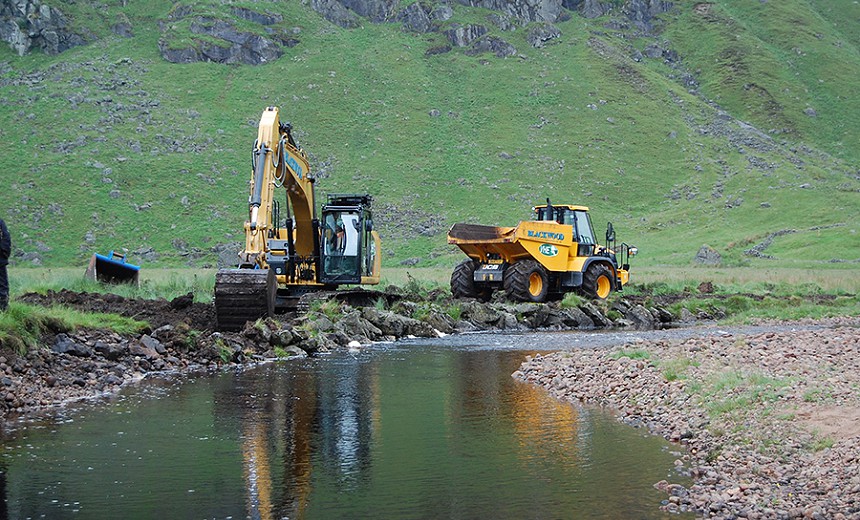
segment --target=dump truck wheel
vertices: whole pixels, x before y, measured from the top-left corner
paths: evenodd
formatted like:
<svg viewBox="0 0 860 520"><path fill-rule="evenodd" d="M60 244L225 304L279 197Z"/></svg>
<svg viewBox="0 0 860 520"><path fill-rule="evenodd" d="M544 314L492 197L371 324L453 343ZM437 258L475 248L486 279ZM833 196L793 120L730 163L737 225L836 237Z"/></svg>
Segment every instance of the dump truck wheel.
<svg viewBox="0 0 860 520"><path fill-rule="evenodd" d="M472 260L465 260L456 266L451 277L451 291L454 298L475 298L484 299L486 291L482 291L477 288L474 282L474 272L478 267L478 263Z"/></svg>
<svg viewBox="0 0 860 520"><path fill-rule="evenodd" d="M537 262L533 260L523 260L512 265L506 270L504 280L504 288L509 299L520 301L533 302L542 302L546 301L549 288L548 275L545 269Z"/></svg>
<svg viewBox="0 0 860 520"><path fill-rule="evenodd" d="M606 299L615 289L612 275L610 270L604 265L597 264L589 267L583 277L582 292L588 297L601 300Z"/></svg>

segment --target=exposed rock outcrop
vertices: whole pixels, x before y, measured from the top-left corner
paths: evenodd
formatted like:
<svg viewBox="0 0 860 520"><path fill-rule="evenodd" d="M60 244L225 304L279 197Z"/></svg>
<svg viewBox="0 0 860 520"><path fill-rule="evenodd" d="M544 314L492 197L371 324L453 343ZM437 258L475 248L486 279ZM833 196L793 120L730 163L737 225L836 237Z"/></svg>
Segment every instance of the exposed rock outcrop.
<svg viewBox="0 0 860 520"><path fill-rule="evenodd" d="M470 24L465 26L457 26L448 30L444 33L452 45L458 47L468 47L472 42L485 35L488 31L486 27L481 25L474 25Z"/></svg>
<svg viewBox="0 0 860 520"><path fill-rule="evenodd" d="M481 7L504 13L526 22L542 21L547 22L553 22L557 21L562 11L562 0L517 0L513 1L505 0L458 0L459 3L469 6Z"/></svg>
<svg viewBox="0 0 860 520"><path fill-rule="evenodd" d="M425 33L438 30L440 24L450 19L453 15L453 11L451 7L445 4L434 6L424 2L415 2L397 13L395 19L403 24L404 29L412 32Z"/></svg>
<svg viewBox="0 0 860 520"><path fill-rule="evenodd" d="M693 260L695 263L699 264L712 266L719 265L722 259L720 253L712 247L708 245L702 245Z"/></svg>
<svg viewBox="0 0 860 520"><path fill-rule="evenodd" d="M542 47L548 42L561 36L561 31L553 25L548 23L541 23L530 28L527 36L527 40L530 45L537 48Z"/></svg>
<svg viewBox="0 0 860 520"><path fill-rule="evenodd" d="M8 43L11 48L21 56L26 55L32 48L37 48L50 55L55 55L76 46L87 43L87 39L83 36L72 31L66 16L58 9L43 4L38 0L5 0L0 3L0 39Z"/></svg>
<svg viewBox="0 0 860 520"><path fill-rule="evenodd" d="M502 39L494 36L489 36L476 41L464 52L468 55L476 55L488 52L492 53L500 58L517 55L516 49L513 45Z"/></svg>
<svg viewBox="0 0 860 520"><path fill-rule="evenodd" d="M283 18L280 14L261 13L247 8L235 7L229 11L229 16L219 18L207 15L196 15L193 6L181 5L174 8L163 27L164 33L158 44L162 56L168 61L175 63L186 63L202 61L208 61L220 63L240 63L252 65L260 65L277 59L284 54L283 47L293 47L298 41L288 36L282 29L271 27L283 23ZM237 17L259 25L260 31L239 29L229 18ZM198 37L192 37L189 45L186 40L177 36L180 25ZM183 42L180 46L177 42Z"/></svg>
<svg viewBox="0 0 860 520"><path fill-rule="evenodd" d="M361 19L356 13L348 9L341 3L337 0L311 0L311 7L329 21L343 28L354 28L361 26Z"/></svg>

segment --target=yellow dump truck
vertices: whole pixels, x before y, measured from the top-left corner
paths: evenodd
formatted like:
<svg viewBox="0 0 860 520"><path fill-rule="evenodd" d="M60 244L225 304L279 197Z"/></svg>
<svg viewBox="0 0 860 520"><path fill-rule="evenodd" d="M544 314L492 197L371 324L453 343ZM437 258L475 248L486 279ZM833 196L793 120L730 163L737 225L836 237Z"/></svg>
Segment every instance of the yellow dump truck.
<svg viewBox="0 0 860 520"><path fill-rule="evenodd" d="M520 222L516 227L499 227L459 223L452 226L448 233L448 243L458 246L469 258L455 267L451 279L451 290L454 297L488 300L494 291L503 289L509 299L517 301L542 302L563 297L566 292L576 291L590 298L605 299L614 291L622 289L629 281L629 258L636 254L637 249L624 243L618 249L612 224L608 223L604 245L597 244L587 207L575 205L552 205L548 198L547 204L534 207L534 220Z"/></svg>

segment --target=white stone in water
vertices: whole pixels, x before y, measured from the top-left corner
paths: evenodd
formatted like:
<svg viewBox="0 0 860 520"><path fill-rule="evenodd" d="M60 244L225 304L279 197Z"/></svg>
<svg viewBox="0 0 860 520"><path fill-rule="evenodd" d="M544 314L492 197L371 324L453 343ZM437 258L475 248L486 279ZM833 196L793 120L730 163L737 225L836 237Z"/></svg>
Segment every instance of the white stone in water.
<svg viewBox="0 0 860 520"><path fill-rule="evenodd" d="M360 349L361 345L361 343L355 340L351 340L347 345L350 351L356 351Z"/></svg>

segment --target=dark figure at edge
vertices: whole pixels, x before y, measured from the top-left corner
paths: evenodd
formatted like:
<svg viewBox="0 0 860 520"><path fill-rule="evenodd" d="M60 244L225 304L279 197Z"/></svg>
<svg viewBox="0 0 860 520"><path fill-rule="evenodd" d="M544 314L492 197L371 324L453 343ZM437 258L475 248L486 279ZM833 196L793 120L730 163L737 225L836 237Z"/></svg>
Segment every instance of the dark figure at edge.
<svg viewBox="0 0 860 520"><path fill-rule="evenodd" d="M0 311L5 311L8 305L9 293L9 288L7 270L11 249L11 238L4 220L0 218Z"/></svg>

